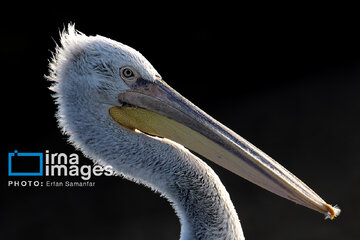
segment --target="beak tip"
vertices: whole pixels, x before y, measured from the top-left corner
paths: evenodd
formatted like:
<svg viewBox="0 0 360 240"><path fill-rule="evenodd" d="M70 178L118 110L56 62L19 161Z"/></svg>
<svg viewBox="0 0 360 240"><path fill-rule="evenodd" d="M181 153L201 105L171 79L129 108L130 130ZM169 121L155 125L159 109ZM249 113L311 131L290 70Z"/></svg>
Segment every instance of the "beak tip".
<svg viewBox="0 0 360 240"><path fill-rule="evenodd" d="M338 205L332 206L326 203L323 205L327 208L327 212L325 214L325 219L331 218L329 219L333 220L336 217L341 213L341 209L337 206Z"/></svg>

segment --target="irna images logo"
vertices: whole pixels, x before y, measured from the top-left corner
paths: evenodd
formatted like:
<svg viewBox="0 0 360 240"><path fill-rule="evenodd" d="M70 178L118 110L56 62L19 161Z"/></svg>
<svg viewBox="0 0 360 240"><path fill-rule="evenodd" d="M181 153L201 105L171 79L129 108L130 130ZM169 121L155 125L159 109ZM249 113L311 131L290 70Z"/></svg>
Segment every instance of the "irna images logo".
<svg viewBox="0 0 360 240"><path fill-rule="evenodd" d="M50 177L55 176L59 177L68 176L74 177L78 176L83 180L87 181L93 176L113 176L114 172L111 165L102 166L100 165L80 165L79 160L79 156L75 153L68 154L64 153L51 153L47 149L44 154L43 152L27 153L21 153L16 150L12 153L8 153L8 176L48 176Z"/></svg>

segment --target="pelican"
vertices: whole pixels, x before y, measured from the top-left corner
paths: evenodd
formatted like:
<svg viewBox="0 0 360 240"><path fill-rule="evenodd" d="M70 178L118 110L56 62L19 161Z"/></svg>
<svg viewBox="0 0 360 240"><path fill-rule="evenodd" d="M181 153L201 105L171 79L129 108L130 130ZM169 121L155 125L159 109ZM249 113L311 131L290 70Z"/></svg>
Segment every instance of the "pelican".
<svg viewBox="0 0 360 240"><path fill-rule="evenodd" d="M60 42L57 46L49 65L49 73L47 77L52 83L51 87L57 107L57 117L58 123L64 134L68 136L69 142L95 162L112 166L120 176L150 188L164 196L172 205L181 222L180 239L244 239L242 228L236 211L227 191L214 171L190 150L271 192L304 206L324 214L328 218L332 219L340 213L340 208L329 205L304 183L274 160L240 136L207 114L166 84L160 75L143 55L129 46L99 35L88 36L76 30L72 23L60 34Z"/></svg>

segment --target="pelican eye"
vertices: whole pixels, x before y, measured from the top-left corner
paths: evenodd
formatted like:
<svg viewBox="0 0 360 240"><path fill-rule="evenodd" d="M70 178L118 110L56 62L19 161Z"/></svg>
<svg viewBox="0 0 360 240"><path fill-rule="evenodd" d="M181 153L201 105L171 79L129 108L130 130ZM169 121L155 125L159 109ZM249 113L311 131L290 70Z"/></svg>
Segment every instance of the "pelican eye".
<svg viewBox="0 0 360 240"><path fill-rule="evenodd" d="M121 68L120 71L120 76L125 80L134 80L135 76L135 75L134 71L131 68L127 67L123 67L125 68Z"/></svg>

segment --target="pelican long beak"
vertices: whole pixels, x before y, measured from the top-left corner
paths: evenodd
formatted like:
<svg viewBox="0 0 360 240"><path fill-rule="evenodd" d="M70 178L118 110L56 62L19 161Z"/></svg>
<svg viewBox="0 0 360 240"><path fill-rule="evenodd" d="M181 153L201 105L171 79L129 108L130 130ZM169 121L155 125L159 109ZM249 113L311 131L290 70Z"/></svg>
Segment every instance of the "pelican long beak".
<svg viewBox="0 0 360 240"><path fill-rule="evenodd" d="M182 96L161 80L151 81L140 78L130 85L131 90L119 95L119 101L125 104L121 107L114 107L110 109L110 114L114 120L122 126L129 129L137 129L143 132L167 138L179 143L191 150L242 177L278 195L319 212L324 213L327 217L332 219L340 213L340 209L330 206L311 189L295 176L274 160L240 136L214 119Z"/></svg>

